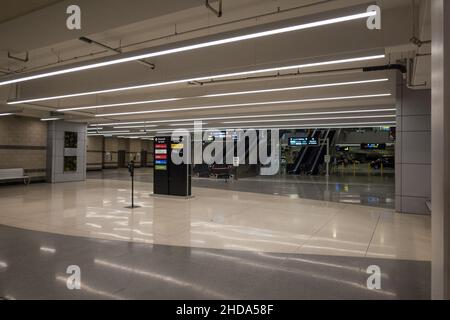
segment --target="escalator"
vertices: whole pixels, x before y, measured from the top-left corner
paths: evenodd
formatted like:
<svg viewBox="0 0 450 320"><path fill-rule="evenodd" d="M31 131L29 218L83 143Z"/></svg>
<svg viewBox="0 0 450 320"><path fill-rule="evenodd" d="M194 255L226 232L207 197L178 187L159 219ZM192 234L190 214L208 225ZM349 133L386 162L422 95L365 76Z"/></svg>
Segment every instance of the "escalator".
<svg viewBox="0 0 450 320"><path fill-rule="evenodd" d="M329 139L330 143L330 151L334 147L341 130L330 129L322 130L315 129L309 137L317 139L317 141L323 141L317 146L309 146L303 147L298 156L296 160L294 169L292 173L298 175L302 174L309 175L315 175L319 174L320 170L324 163L326 152L326 139Z"/></svg>
<svg viewBox="0 0 450 320"><path fill-rule="evenodd" d="M209 165L205 163L201 164L197 164L193 166L193 174L199 177L212 177L217 170L221 170L225 171L228 170L229 174L237 174L237 176L241 178L252 177L258 176L260 172L260 164L249 164L250 156L250 147L248 143L246 143L245 152L245 159L240 159L240 163L237 169L233 168L232 164L227 164L227 159L231 159L237 155L237 141L234 141L234 146L233 150L227 150L225 143L223 149L223 164L215 164ZM212 142L208 141L203 143L203 150ZM257 149L256 150L252 150L252 152L257 153ZM253 146L253 148L257 148L257 145Z"/></svg>
<svg viewBox="0 0 450 320"><path fill-rule="evenodd" d="M292 174L299 175L304 173L305 171L304 172L305 163L311 158L311 154L314 153L314 148L316 147L310 146L303 146L298 153L296 158L294 162L294 166L292 171L289 172ZM313 130L309 132L308 131L307 138L310 139L317 138L318 141L318 139L320 134L320 130L316 129Z"/></svg>

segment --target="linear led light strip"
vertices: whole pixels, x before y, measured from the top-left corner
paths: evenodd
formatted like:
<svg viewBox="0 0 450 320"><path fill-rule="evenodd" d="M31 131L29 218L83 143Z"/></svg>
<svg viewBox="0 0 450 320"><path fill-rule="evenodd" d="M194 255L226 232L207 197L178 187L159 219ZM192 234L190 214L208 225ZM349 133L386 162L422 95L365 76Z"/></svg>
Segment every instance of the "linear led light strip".
<svg viewBox="0 0 450 320"><path fill-rule="evenodd" d="M234 127L236 126L230 127L231 126L223 127L216 127L202 128L202 131L224 130L245 129L250 129L252 128L260 130L269 129L288 129L309 128L314 127L318 128L337 127L358 127L363 125L371 127L375 125L395 125L397 121L386 121L382 122L364 122L344 123L312 124L304 125L306 124L294 125L296 124L291 124L287 126L246 126ZM169 133L175 131L172 129L163 129L159 130L154 130L160 133ZM184 129L190 132L193 132L193 129Z"/></svg>
<svg viewBox="0 0 450 320"><path fill-rule="evenodd" d="M337 120L347 120L352 119L356 120L360 119L387 118L394 118L396 117L395 113L390 115L377 115L369 116L347 117L332 117L314 118L292 119L278 119L264 120L242 121L236 121L220 122L223 124L236 124L255 123L266 122L264 123L277 122L295 122L314 121ZM185 127L191 128L196 126L191 123L185 124ZM169 124L169 126L173 126L173 124ZM206 123L202 123L202 127L203 125ZM140 131L146 131L145 129ZM161 130L160 128L156 130ZM119 127L114 127L117 128Z"/></svg>
<svg viewBox="0 0 450 320"><path fill-rule="evenodd" d="M130 132L129 130L127 131L101 131L97 133L88 133L88 136L105 135L103 134L112 135L143 135L147 134L147 131L158 131L158 129L154 129L156 130L148 130L144 132Z"/></svg>
<svg viewBox="0 0 450 320"><path fill-rule="evenodd" d="M329 101L344 100L355 99L368 98L387 97L392 95L389 93L385 93L381 94L362 95L352 96L335 97L323 98L303 99L295 100L272 101L249 103L234 104L220 105L200 106L194 107L189 107L169 109L159 109L142 111L128 112L113 113L103 114L96 114L95 117L123 116L130 115L147 114L151 113L174 112L178 111L199 110L209 109L226 108L239 107L252 106L271 105L286 104L299 103L312 102Z"/></svg>
<svg viewBox="0 0 450 320"><path fill-rule="evenodd" d="M335 123L321 124L317 124L301 125L299 126L308 127L317 127L319 128L324 126L328 127L329 126L344 126L361 125L365 125L386 124L396 124L396 121L388 121L384 122L366 122L344 123ZM252 126L230 127L218 127L217 129L237 129L256 128L264 129L277 128L283 129L288 128L295 128L295 126L291 125L289 126L291 127L270 126ZM211 129L215 129L217 128L209 128Z"/></svg>
<svg viewBox="0 0 450 320"><path fill-rule="evenodd" d="M59 117L52 117L50 118L42 118L39 120L44 121L55 121L63 119Z"/></svg>
<svg viewBox="0 0 450 320"><path fill-rule="evenodd" d="M159 103L166 102L171 102L186 99L188 98L169 98L167 99L159 99L155 100L139 101L123 103L107 104L95 106L74 107L68 108L59 109L56 111L60 112L71 111L80 110L84 110L102 108L112 107L125 106L129 106L145 104Z"/></svg>
<svg viewBox="0 0 450 320"><path fill-rule="evenodd" d="M329 120L352 119L360 119L383 118L394 118L397 116L394 114L389 114L387 115L378 115L364 116L360 116L354 117L356 116L332 117L312 118L290 119L280 119L258 120L250 120L234 121L230 121L220 122L223 124L232 124L255 123L279 122L285 122L308 121L318 121ZM193 127L195 123L183 123L181 124L168 124L172 127L178 126ZM114 129L139 128L143 128L140 126L118 126ZM203 126L208 123L202 123ZM162 129L157 129L160 130Z"/></svg>
<svg viewBox="0 0 450 320"><path fill-rule="evenodd" d="M371 11L351 15L334 18L308 23L259 32L212 41L190 45L159 51L146 53L128 57L115 59L76 67L71 67L56 71L46 72L39 74L27 76L0 82L0 86L48 77L97 68L133 61L137 60L183 52L209 47L237 42L280 34L290 32L307 29L344 22L368 18L376 15L376 11Z"/></svg>
<svg viewBox="0 0 450 320"><path fill-rule="evenodd" d="M281 122L314 121L334 120L361 119L384 118L394 118L397 116L394 114L387 115L378 115L350 117L349 116L339 117L331 117L313 118L291 119L281 119L259 120L255 120L245 121L247 120L239 121L232 121L220 122L223 124L239 124L248 123L277 122ZM195 125L192 123L186 123L184 124L169 124L169 126L179 126L192 127ZM121 128L127 128L125 127L113 127L118 129ZM206 124L207 123L202 123L202 126ZM148 131L146 130L140 130L143 131ZM160 128L156 130L161 130Z"/></svg>
<svg viewBox="0 0 450 320"><path fill-rule="evenodd" d="M125 134L130 133L130 130L118 130L116 131L100 131L97 133L108 134ZM89 135L92 132L88 132Z"/></svg>
<svg viewBox="0 0 450 320"><path fill-rule="evenodd" d="M334 120L360 119L381 118L395 118L397 115L372 115L370 116L358 116L357 118L353 117L343 116L345 117L326 117L320 118L298 119L282 119L264 120L248 121L226 122L221 122L224 124L244 123L267 122L288 122L307 121L311 121ZM146 130L147 129L139 130L140 134L144 134L147 132L154 132L154 131L158 132L162 130L173 130L171 129L158 128L160 129ZM97 133L120 133L120 131L100 131ZM190 123L185 125L192 127L194 125ZM131 132L130 134L137 133L135 132ZM202 123L203 126L206 123ZM118 126L114 128L119 128Z"/></svg>
<svg viewBox="0 0 450 320"><path fill-rule="evenodd" d="M147 121L120 122L110 123L106 123L90 124L91 127L104 126L111 126L134 125L138 126L130 126L127 128L139 128L146 127L148 123L156 123L179 122L193 121L214 120L241 119L248 118L280 117L289 116L303 116L316 115L339 114L366 113L387 112L396 111L396 108L386 108L382 109L376 109L354 110L329 111L313 112L294 113L274 114L267 114L249 115L235 116L213 117L182 119L157 120Z"/></svg>
<svg viewBox="0 0 450 320"><path fill-rule="evenodd" d="M92 95L110 93L154 87L171 85L211 79L216 79L262 73L278 72L286 70L307 68L320 66L365 61L385 58L384 54L380 55L375 55L360 57L336 60L332 60L312 63L305 64L271 68L247 71L238 72L191 78L155 83L109 89L77 93L57 96L45 97L21 100L6 102L10 105L35 102L69 98L75 97Z"/></svg>
<svg viewBox="0 0 450 320"><path fill-rule="evenodd" d="M339 123L317 124L307 124L309 125L302 124L298 125L292 124L288 126L251 126L229 127L231 126L223 127L216 127L202 128L202 131L222 130L226 130L228 129L232 130L237 129L251 129L251 128L263 130L266 129L289 129L308 128L315 127L319 128L334 127L350 127L369 126L371 127L377 125L395 125L397 121L385 121L383 122L369 122ZM174 129L156 129L154 130L150 130L151 132L164 133L170 133L174 131ZM135 135L133 136L141 135L147 137L148 132L130 132L129 135ZM88 134L88 136L100 136L105 134L100 133L98 134ZM192 132L194 129L183 129ZM105 135L111 135L110 133ZM120 136L124 136L121 133Z"/></svg>
<svg viewBox="0 0 450 320"><path fill-rule="evenodd" d="M388 81L388 78L383 78L379 79L365 80L358 81L344 82L310 85L290 87L279 88L248 91L233 92L216 94L203 95L199 96L185 97L162 99L127 102L120 103L89 106L76 107L64 108L56 111L60 112L83 110L112 107L127 106L133 106L137 105L158 103L165 102L170 102L189 99L202 98L207 98L229 96L240 95L255 94L299 90L318 88L330 87L339 86L343 86L372 83L383 82Z"/></svg>
<svg viewBox="0 0 450 320"><path fill-rule="evenodd" d="M191 123L179 123L175 124L170 124L168 125L172 127L183 126L189 126L194 124ZM203 121L202 125L206 125L208 123L204 122Z"/></svg>
<svg viewBox="0 0 450 320"><path fill-rule="evenodd" d="M314 118L292 119L281 119L259 120L253 120L247 121L249 120L237 121L227 121L221 123L223 124L233 124L252 123L279 122L300 121L316 121L327 120L348 119L358 119L379 118L394 118L397 116L395 115L374 115L372 116L367 116L347 117L349 116L343 117L336 117Z"/></svg>

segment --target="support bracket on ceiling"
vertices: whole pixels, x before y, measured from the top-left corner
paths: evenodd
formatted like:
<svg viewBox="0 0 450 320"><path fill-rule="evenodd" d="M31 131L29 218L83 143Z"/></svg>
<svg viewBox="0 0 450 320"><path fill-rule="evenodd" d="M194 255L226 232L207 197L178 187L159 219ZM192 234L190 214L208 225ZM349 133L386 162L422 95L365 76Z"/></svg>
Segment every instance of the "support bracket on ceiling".
<svg viewBox="0 0 450 320"><path fill-rule="evenodd" d="M106 49L120 54L121 53L122 53L121 49L115 48L113 48L109 46L89 38L85 37L80 37L79 40L89 44L93 44ZM155 69L156 68L155 64L149 62L143 59L139 59L141 60L137 60L137 62L147 66L151 68L151 69Z"/></svg>
<svg viewBox="0 0 450 320"><path fill-rule="evenodd" d="M26 52L26 54L25 58L21 58L21 57L14 56L8 51L7 55L8 57L9 58L17 61L24 62L28 62L29 60L29 52Z"/></svg>
<svg viewBox="0 0 450 320"><path fill-rule="evenodd" d="M205 0L205 6L210 10L218 17L222 17L222 0L218 0L218 4L219 8L217 9L215 8L211 5L209 0Z"/></svg>

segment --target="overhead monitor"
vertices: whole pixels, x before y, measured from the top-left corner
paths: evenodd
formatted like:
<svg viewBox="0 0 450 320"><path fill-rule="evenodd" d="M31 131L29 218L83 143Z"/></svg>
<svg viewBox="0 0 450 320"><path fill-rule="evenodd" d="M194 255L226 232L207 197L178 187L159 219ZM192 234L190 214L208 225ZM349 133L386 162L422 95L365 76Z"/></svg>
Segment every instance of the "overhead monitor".
<svg viewBox="0 0 450 320"><path fill-rule="evenodd" d="M386 148L386 144L384 143L362 143L361 145L361 149L364 150L385 150Z"/></svg>
<svg viewBox="0 0 450 320"><path fill-rule="evenodd" d="M302 137L293 137L289 138L289 146L316 146L318 145L318 141L314 138Z"/></svg>

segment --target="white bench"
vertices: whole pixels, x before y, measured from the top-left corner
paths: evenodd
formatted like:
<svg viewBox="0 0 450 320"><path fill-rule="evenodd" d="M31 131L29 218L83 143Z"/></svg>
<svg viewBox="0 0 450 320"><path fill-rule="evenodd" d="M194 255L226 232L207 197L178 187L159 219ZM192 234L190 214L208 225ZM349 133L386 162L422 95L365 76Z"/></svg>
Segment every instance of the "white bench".
<svg viewBox="0 0 450 320"><path fill-rule="evenodd" d="M31 180L29 176L24 175L24 169L22 168L14 168L10 169L0 169L0 181L7 180L23 180L24 184L29 184Z"/></svg>

